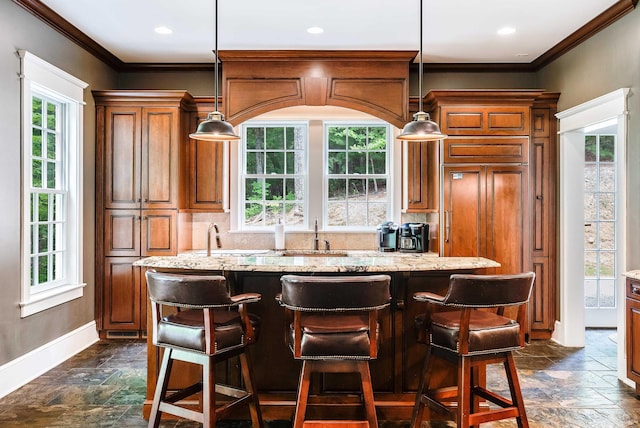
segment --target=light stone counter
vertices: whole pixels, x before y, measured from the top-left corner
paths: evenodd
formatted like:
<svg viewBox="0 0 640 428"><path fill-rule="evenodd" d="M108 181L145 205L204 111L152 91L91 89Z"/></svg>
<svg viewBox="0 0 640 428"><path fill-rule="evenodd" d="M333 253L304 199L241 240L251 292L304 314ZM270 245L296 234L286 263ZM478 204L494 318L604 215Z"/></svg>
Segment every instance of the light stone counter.
<svg viewBox="0 0 640 428"><path fill-rule="evenodd" d="M623 273L623 275L629 278L637 280L640 280L640 270L634 270L630 271Z"/></svg>
<svg viewBox="0 0 640 428"><path fill-rule="evenodd" d="M414 272L470 270L499 267L499 263L485 258L475 257L439 257L433 253L412 253L340 250L334 251L293 250L279 251L254 250L215 250L210 257L201 251L189 252L175 256L162 256L148 257L137 261L134 265L165 270L193 270L235 272L287 272L291 273L320 272L329 273L352 272Z"/></svg>

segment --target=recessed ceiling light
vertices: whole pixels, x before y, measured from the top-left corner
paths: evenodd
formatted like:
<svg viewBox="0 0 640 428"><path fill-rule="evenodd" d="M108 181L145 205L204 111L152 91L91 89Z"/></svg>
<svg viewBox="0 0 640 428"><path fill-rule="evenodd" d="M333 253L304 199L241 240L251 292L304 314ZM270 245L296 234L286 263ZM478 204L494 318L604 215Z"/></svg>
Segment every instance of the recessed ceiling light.
<svg viewBox="0 0 640 428"><path fill-rule="evenodd" d="M313 27L309 27L306 31L311 34L320 34L324 32L324 29L320 27L315 26Z"/></svg>
<svg viewBox="0 0 640 428"><path fill-rule="evenodd" d="M517 53L516 56L519 57L527 57L530 55L527 53Z"/></svg>
<svg viewBox="0 0 640 428"><path fill-rule="evenodd" d="M503 36L506 35L510 35L516 32L516 29L512 27L507 27L509 26L501 28L497 32L498 34Z"/></svg>
<svg viewBox="0 0 640 428"><path fill-rule="evenodd" d="M156 27L154 30L156 33L164 35L168 35L173 33L173 30L165 26L158 26L160 27Z"/></svg>

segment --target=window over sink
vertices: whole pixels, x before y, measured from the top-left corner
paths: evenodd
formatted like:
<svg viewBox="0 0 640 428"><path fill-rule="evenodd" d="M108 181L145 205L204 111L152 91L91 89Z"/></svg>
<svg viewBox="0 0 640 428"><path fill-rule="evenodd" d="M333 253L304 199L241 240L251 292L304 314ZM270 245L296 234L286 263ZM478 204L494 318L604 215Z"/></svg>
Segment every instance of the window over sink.
<svg viewBox="0 0 640 428"><path fill-rule="evenodd" d="M237 227L241 230L270 230L279 222L284 223L288 230L308 230L313 228L316 218L324 230L345 231L372 231L379 224L392 217L392 138L390 125L380 120L315 120L295 121L277 120L261 121L248 121L241 126L242 141L239 145L238 170Z"/></svg>

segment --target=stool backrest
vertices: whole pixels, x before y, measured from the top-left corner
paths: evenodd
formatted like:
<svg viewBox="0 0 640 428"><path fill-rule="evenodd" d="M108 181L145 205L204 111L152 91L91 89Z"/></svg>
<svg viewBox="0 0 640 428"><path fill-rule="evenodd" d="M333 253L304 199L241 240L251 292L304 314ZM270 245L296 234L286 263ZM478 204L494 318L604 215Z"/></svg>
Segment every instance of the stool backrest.
<svg viewBox="0 0 640 428"><path fill-rule="evenodd" d="M390 276L379 274L374 275L344 276L317 276L285 275L281 277L282 293L279 299L281 304L288 309L296 311L357 311L382 309L390 304Z"/></svg>
<svg viewBox="0 0 640 428"><path fill-rule="evenodd" d="M167 273L152 271L146 271L148 293L151 300L162 305L192 308L221 307L228 306L234 303L231 298L228 290L225 277L220 275L199 275Z"/></svg>
<svg viewBox="0 0 640 428"><path fill-rule="evenodd" d="M536 275L532 272L519 274L507 275L475 275L455 274L451 275L447 294L442 302L443 305L483 308L523 305L529 301Z"/></svg>

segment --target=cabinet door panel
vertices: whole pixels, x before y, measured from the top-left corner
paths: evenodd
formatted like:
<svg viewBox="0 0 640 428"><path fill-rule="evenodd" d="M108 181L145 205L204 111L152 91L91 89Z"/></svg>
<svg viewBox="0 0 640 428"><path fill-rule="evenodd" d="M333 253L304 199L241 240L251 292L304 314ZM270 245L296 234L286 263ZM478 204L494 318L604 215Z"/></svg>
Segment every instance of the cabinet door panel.
<svg viewBox="0 0 640 428"><path fill-rule="evenodd" d="M532 260L532 268L536 275L534 286L529 304L529 311L530 325L532 330L549 330L553 329L553 320L550 313L551 308L549 304L552 300L550 284L551 274L548 258L542 257L537 257Z"/></svg>
<svg viewBox="0 0 640 428"><path fill-rule="evenodd" d="M438 210L439 162L439 146L437 142L409 142L405 144L406 154L405 165L406 171L405 176L406 184L406 212L434 212Z"/></svg>
<svg viewBox="0 0 640 428"><path fill-rule="evenodd" d="M224 144L205 141L191 140L191 145L190 162L191 166L190 171L190 208L197 209L204 209L212 211L222 211L223 207L223 184Z"/></svg>
<svg viewBox="0 0 640 428"><path fill-rule="evenodd" d="M141 164L140 155L141 140L140 133L140 108L124 107L110 107L106 109L105 128L105 208L120 208L127 209L138 208L140 201L140 168Z"/></svg>
<svg viewBox="0 0 640 428"><path fill-rule="evenodd" d="M142 158L143 165L142 178L142 206L146 208L177 208L177 178L179 173L178 160L179 139L180 135L177 109L155 108L143 108L142 139L143 143Z"/></svg>
<svg viewBox="0 0 640 428"><path fill-rule="evenodd" d="M458 137L454 137L444 140L443 161L446 163L472 163L476 164L491 163L524 163L528 162L529 152L529 141L528 137L478 137L474 138Z"/></svg>
<svg viewBox="0 0 640 428"><path fill-rule="evenodd" d="M107 257L105 260L105 268L103 322L104 329L135 330L140 330L140 268L132 266L138 258L118 257Z"/></svg>
<svg viewBox="0 0 640 428"><path fill-rule="evenodd" d="M443 106L441 109L441 116L440 121L443 133L450 135L481 135L485 136L494 135L528 135L530 131L530 115L528 106Z"/></svg>
<svg viewBox="0 0 640 428"><path fill-rule="evenodd" d="M535 256L544 256L548 255L549 249L549 227L550 227L548 215L549 209L547 205L551 203L549 189L549 174L550 164L548 139L534 139L531 148L531 170L532 178L531 182L532 200L532 251Z"/></svg>
<svg viewBox="0 0 640 428"><path fill-rule="evenodd" d="M444 231L444 256L471 256L475 257L484 255L485 193L484 167L479 166L471 166L467 167L444 167Z"/></svg>
<svg viewBox="0 0 640 428"><path fill-rule="evenodd" d="M134 257L140 255L140 210L105 210L104 221L105 256L123 256Z"/></svg>
<svg viewBox="0 0 640 428"><path fill-rule="evenodd" d="M526 220L527 206L527 189L528 185L527 166L489 166L486 171L487 229L486 240L487 244L486 257L497 261L501 264L501 268L496 268L495 273L514 274L529 270L527 251L528 246L525 240L525 230L529 227Z"/></svg>
<svg viewBox="0 0 640 428"><path fill-rule="evenodd" d="M141 231L141 252L143 256L148 256L175 255L177 244L177 212L174 210L142 210Z"/></svg>
<svg viewBox="0 0 640 428"><path fill-rule="evenodd" d="M639 385L640 383L640 300L636 300L628 298L626 300L626 320L627 324L626 328L627 363L627 376ZM636 387L636 393L638 393L640 388Z"/></svg>

